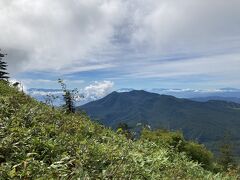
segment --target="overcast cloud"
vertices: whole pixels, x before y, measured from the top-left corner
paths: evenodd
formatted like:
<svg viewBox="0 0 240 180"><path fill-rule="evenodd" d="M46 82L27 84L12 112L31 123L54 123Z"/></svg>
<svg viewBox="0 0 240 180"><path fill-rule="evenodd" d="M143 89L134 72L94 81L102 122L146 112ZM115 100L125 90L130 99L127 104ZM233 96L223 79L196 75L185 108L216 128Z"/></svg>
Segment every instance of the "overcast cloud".
<svg viewBox="0 0 240 180"><path fill-rule="evenodd" d="M240 84L236 77L240 75L238 70L240 58L239 52L240 46L240 0L181 0L80 0L43 0L39 1L25 0L0 0L0 47L9 54L7 58L11 74L38 71L67 74L97 70L104 70L113 71L105 78L152 78L185 75L198 75L215 76L223 82L234 81L233 85Z"/></svg>

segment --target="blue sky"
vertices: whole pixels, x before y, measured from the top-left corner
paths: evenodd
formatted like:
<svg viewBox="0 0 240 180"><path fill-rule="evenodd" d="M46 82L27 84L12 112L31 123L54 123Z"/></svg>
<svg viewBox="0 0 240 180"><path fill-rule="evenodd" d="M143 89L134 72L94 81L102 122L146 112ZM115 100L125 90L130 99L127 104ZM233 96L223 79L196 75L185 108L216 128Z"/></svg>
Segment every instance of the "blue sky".
<svg viewBox="0 0 240 180"><path fill-rule="evenodd" d="M240 0L213 0L209 1L197 0L133 0L50 0L33 1L29 0L0 0L0 46L8 55L7 60L12 78L22 82L28 88L58 88L57 78L65 79L69 87L85 88L94 86L103 87L107 89L132 88L138 89L155 88L173 88L210 89L226 87L240 88Z"/></svg>

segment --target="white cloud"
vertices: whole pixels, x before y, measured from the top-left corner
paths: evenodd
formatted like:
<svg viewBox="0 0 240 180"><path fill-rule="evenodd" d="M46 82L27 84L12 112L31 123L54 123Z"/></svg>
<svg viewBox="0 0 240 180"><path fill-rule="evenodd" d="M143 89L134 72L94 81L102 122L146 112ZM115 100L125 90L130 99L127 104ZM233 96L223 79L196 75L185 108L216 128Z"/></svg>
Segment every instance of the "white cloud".
<svg viewBox="0 0 240 180"><path fill-rule="evenodd" d="M155 50L155 52L163 54L171 52L188 52L217 49L226 47L226 42L228 42L227 47L235 46L236 40L239 48L240 26L240 19L238 18L240 14L239 10L240 6L240 0L231 0L227 1L223 0L213 0L209 1L203 0L185 0L181 1L177 0L151 0L147 3L142 0L138 0L135 13L133 17L136 29L133 33L133 42L135 46L139 46L144 48L148 47L148 50ZM131 3L135 5L135 2Z"/></svg>
<svg viewBox="0 0 240 180"><path fill-rule="evenodd" d="M77 64L82 67L89 66L89 62L94 66L99 63L91 58L91 54L95 54L110 46L110 41L113 34L115 25L122 21L124 11L119 12L119 8L121 8L122 4L121 0L108 1L96 0L50 0L52 1L44 0L39 1L25 0L8 0L10 1L0 0L0 46L7 50L9 55L8 60L10 65L20 64L21 70L43 70L47 71L56 70L72 67L71 64ZM89 57L89 61L85 59Z"/></svg>
<svg viewBox="0 0 240 180"><path fill-rule="evenodd" d="M20 81L22 81L27 84L30 84L35 82L36 83L40 83L38 84L43 83L47 83L51 84L54 83L58 83L58 80L41 79L23 79ZM75 80L65 79L64 82L67 83L81 84L84 83L84 80Z"/></svg>
<svg viewBox="0 0 240 180"><path fill-rule="evenodd" d="M41 90L34 89L36 90L32 90L27 93L34 97L41 96L47 97L45 96L50 95L59 96L63 94L62 91L58 90L60 91L52 90L54 91L50 90L46 91L48 90L45 91Z"/></svg>
<svg viewBox="0 0 240 180"><path fill-rule="evenodd" d="M137 0L133 1L129 0L45 0L38 1L26 0L0 0L0 47L8 52L7 60L12 74L18 71L42 71L60 74L68 74L77 72L107 69L111 71L120 71L127 77L131 76L160 77L177 77L181 75L215 75L225 81L240 75L238 70L239 64L237 59L239 55L235 52L240 48L240 1L236 0L181 0ZM167 61L158 57L166 56L177 56L181 54L193 55L198 54L207 57L186 59ZM240 82L235 78L235 84ZM137 68L139 71L133 70Z"/></svg>
<svg viewBox="0 0 240 180"><path fill-rule="evenodd" d="M84 88L83 93L85 99L87 100L91 99L92 100L96 100L101 98L105 96L111 92L114 85L114 82L110 81L97 81Z"/></svg>
<svg viewBox="0 0 240 180"><path fill-rule="evenodd" d="M130 77L134 78L138 77L142 78L165 77L174 77L192 75L202 75L206 74L210 76L215 76L222 77L223 74L226 79L230 77L234 79L238 75L239 71L240 63L239 58L240 60L240 54L232 54L228 55L220 55L205 57L194 58L190 59L168 62L164 62L157 64L147 64L147 63L142 65L138 68L137 69L133 69L131 75L126 77ZM225 61L227 60L228 62Z"/></svg>
<svg viewBox="0 0 240 180"><path fill-rule="evenodd" d="M62 70L61 69L61 73L65 74L70 73L79 72L83 72L87 71L96 70L108 68L111 68L115 66L112 64L105 64L103 63L101 64L86 65L82 67L81 66L77 66L73 67L65 68Z"/></svg>
<svg viewBox="0 0 240 180"><path fill-rule="evenodd" d="M139 65L135 68L132 66L127 67L126 71L131 71L131 73L126 73L120 77L123 79L144 79L149 82L152 79L157 79L163 84L169 82L172 88L176 87L180 87L182 88L191 86L190 87L203 88L239 87L240 80L236 77L239 77L240 60L240 56L239 52L234 54L230 54L202 57L187 59L183 59L176 61L164 61L160 63L156 63L150 64L147 63Z"/></svg>

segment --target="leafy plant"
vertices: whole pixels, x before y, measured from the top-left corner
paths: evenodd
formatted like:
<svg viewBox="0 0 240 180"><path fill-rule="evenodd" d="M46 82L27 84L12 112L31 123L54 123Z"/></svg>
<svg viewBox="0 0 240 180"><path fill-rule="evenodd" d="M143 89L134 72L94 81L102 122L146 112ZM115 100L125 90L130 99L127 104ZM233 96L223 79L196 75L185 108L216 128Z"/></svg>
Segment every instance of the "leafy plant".
<svg viewBox="0 0 240 180"><path fill-rule="evenodd" d="M224 170L229 170L229 169L234 167L235 166L236 166L234 161L233 154L232 149L233 151L233 146L231 142L230 133L227 133L227 131L224 135L222 142L221 140L220 149L220 155L218 159L220 160L218 160L220 164Z"/></svg>
<svg viewBox="0 0 240 180"><path fill-rule="evenodd" d="M164 144L170 147L179 152L184 152L190 159L199 163L205 168L209 170L212 170L213 166L213 155L209 150L208 151L204 145L189 141L185 140L182 133L178 131L174 132L171 132L167 130L162 130L162 129L154 131L149 131L151 130L144 129L142 132L141 138L143 139L147 139L151 141L155 142L159 144Z"/></svg>

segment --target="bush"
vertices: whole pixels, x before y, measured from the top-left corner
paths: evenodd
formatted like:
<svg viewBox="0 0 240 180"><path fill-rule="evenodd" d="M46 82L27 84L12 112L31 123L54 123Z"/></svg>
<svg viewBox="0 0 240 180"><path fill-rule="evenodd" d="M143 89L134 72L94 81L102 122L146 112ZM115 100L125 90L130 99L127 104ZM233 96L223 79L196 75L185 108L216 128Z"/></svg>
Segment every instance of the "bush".
<svg viewBox="0 0 240 180"><path fill-rule="evenodd" d="M212 171L213 155L210 151L206 149L204 145L198 144L194 142L186 141L184 138L182 133L178 131L174 132L172 132L165 130L161 130L151 131L144 129L141 135L141 139L147 139L151 141L155 142L159 144L164 144L171 147L176 151L181 152L185 152L190 159L199 163L205 168Z"/></svg>
<svg viewBox="0 0 240 180"><path fill-rule="evenodd" d="M152 131L145 129L143 129L141 133L141 139L147 139L154 142L161 143L159 144L163 143L172 147L181 149L183 146L184 140L185 142L183 135L180 131L172 132L165 130L159 129L161 130Z"/></svg>
<svg viewBox="0 0 240 180"><path fill-rule="evenodd" d="M196 142L186 142L183 151L193 160L198 162L202 164L204 168L211 170L212 168L213 159L213 155L209 150L208 151L204 145L195 143Z"/></svg>

